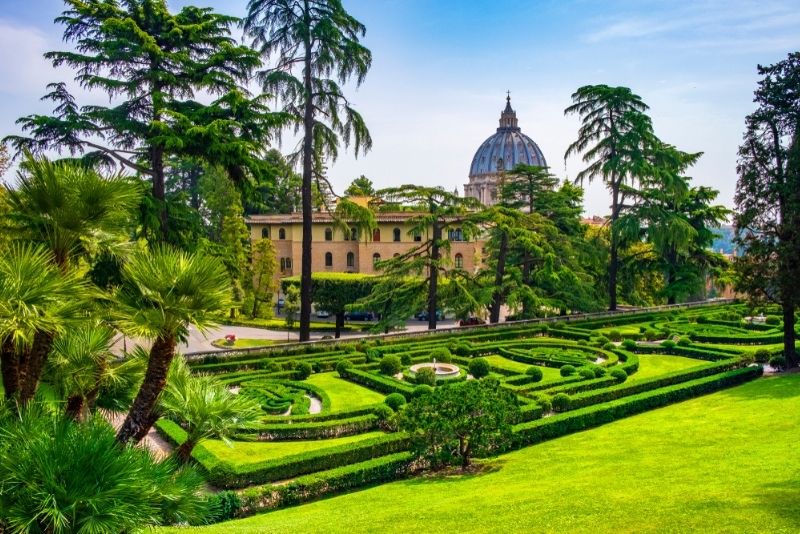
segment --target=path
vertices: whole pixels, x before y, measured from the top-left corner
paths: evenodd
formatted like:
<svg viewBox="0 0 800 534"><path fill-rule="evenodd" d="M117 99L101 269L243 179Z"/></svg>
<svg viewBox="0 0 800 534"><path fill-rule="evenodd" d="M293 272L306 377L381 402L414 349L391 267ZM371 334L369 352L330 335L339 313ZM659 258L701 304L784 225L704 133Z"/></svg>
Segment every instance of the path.
<svg viewBox="0 0 800 534"><path fill-rule="evenodd" d="M173 446L160 436L153 426L147 435L138 445L148 449L158 461L166 458L172 454L174 449ZM105 419L109 421L115 430L119 430L125 419L126 414L118 411L102 410L101 408L100 412Z"/></svg>
<svg viewBox="0 0 800 534"><path fill-rule="evenodd" d="M306 394L308 395L304 395L309 398L310 402L309 410L309 414L319 414L322 410L322 404L321 400L314 395Z"/></svg>

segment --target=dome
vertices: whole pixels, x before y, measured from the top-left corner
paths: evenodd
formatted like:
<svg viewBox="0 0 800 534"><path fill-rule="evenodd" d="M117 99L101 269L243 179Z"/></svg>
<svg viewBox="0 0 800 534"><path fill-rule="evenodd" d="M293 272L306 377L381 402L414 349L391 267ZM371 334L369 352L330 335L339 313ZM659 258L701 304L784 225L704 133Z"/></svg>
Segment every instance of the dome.
<svg viewBox="0 0 800 534"><path fill-rule="evenodd" d="M504 110L501 115L500 124L495 134L484 141L475 154L472 161L469 174L470 178L486 175L496 174L500 170L510 171L519 163L535 166L546 167L546 162L541 150L533 140L522 132L518 125L515 111L511 108L509 96ZM502 159L502 169L498 168Z"/></svg>

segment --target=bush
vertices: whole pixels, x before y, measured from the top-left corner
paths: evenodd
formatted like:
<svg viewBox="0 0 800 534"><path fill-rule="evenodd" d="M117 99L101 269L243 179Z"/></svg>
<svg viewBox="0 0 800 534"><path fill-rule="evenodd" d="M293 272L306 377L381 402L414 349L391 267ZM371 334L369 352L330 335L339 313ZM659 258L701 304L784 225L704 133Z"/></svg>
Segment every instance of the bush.
<svg viewBox="0 0 800 534"><path fill-rule="evenodd" d="M474 359L470 361L469 366L469 372L474 378L479 379L484 377L488 375L491 368L489 362L484 358L479 357Z"/></svg>
<svg viewBox="0 0 800 534"><path fill-rule="evenodd" d="M678 346L684 347L691 346L692 343L688 336L684 335L685 336L681 336L677 343Z"/></svg>
<svg viewBox="0 0 800 534"><path fill-rule="evenodd" d="M620 368L615 368L610 371L609 375L613 378L620 383L625 382L628 376L624 369Z"/></svg>
<svg viewBox="0 0 800 534"><path fill-rule="evenodd" d="M416 372L415 380L417 384L432 386L436 385L436 379L435 372L432 368L428 367L423 367Z"/></svg>
<svg viewBox="0 0 800 534"><path fill-rule="evenodd" d="M540 367L532 366L525 370L525 375L532 377L532 382L537 382L541 381L543 377L543 373Z"/></svg>
<svg viewBox="0 0 800 534"><path fill-rule="evenodd" d="M371 363L377 361L381 358L382 354L380 350L373 348L368 348L365 352L367 362Z"/></svg>
<svg viewBox="0 0 800 534"><path fill-rule="evenodd" d="M576 368L572 365L566 364L568 365L563 365L560 369L560 373L562 377L565 377L570 376L575 374L576 370Z"/></svg>
<svg viewBox="0 0 800 534"><path fill-rule="evenodd" d="M406 404L406 399L402 394L398 393L392 393L385 398L384 403L394 411L399 410L402 406Z"/></svg>
<svg viewBox="0 0 800 534"><path fill-rule="evenodd" d="M705 324L709 322L709 318L701 315L696 318L696 322L699 324Z"/></svg>
<svg viewBox="0 0 800 534"><path fill-rule="evenodd" d="M460 342L455 344L451 350L453 354L460 356L469 356L472 352L472 348L470 344L466 342Z"/></svg>
<svg viewBox="0 0 800 534"><path fill-rule="evenodd" d="M239 496L235 491L225 490L211 495L207 499L209 510L212 510L208 518L208 523L215 523L231 519L233 519L241 508L242 504Z"/></svg>
<svg viewBox="0 0 800 534"><path fill-rule="evenodd" d="M552 406L552 401L550 397L545 394L541 394L535 399L537 403L541 406L543 413L547 413L552 411L553 407Z"/></svg>
<svg viewBox="0 0 800 534"><path fill-rule="evenodd" d="M659 344L666 349L674 349L676 345L676 343L672 340L668 339L663 341Z"/></svg>
<svg viewBox="0 0 800 534"><path fill-rule="evenodd" d="M579 370L579 374L582 378L587 379L591 379L595 378L595 373L593 369L591 368L582 368Z"/></svg>
<svg viewBox="0 0 800 534"><path fill-rule="evenodd" d="M391 407L386 404L379 404L373 409L373 414L377 416L379 421L383 422L387 421L393 417L394 411Z"/></svg>
<svg viewBox="0 0 800 534"><path fill-rule="evenodd" d="M608 335L608 338L612 341L618 342L622 340L622 335L620 331L618 330L611 330Z"/></svg>
<svg viewBox="0 0 800 534"><path fill-rule="evenodd" d="M771 354L767 349L758 349L754 354L754 358L756 362L761 363L766 363L770 360Z"/></svg>
<svg viewBox="0 0 800 534"><path fill-rule="evenodd" d="M340 377L343 377L343 371L352 367L354 365L351 361L344 359L337 361L335 368Z"/></svg>
<svg viewBox="0 0 800 534"><path fill-rule="evenodd" d="M781 319L779 316L773 315L768 315L765 320L765 324L773 326L777 326L781 323Z"/></svg>
<svg viewBox="0 0 800 534"><path fill-rule="evenodd" d="M435 349L431 351L430 356L431 359L435 359L437 362L444 363L452 363L452 354L448 349L444 347L440 347Z"/></svg>
<svg viewBox="0 0 800 534"><path fill-rule="evenodd" d="M596 378L600 378L606 375L607 371L604 367L598 366L593 369L595 377Z"/></svg>
<svg viewBox="0 0 800 534"><path fill-rule="evenodd" d="M310 376L313 370L311 365L307 362L298 362L295 367L295 380L304 380Z"/></svg>
<svg viewBox="0 0 800 534"><path fill-rule="evenodd" d="M320 362L318 361L313 361L312 363L311 361L311 366L314 373L319 373L322 371L322 367Z"/></svg>
<svg viewBox="0 0 800 534"><path fill-rule="evenodd" d="M644 333L645 340L649 341L653 341L659 337L659 332L655 330L651 329L647 329Z"/></svg>
<svg viewBox="0 0 800 534"><path fill-rule="evenodd" d="M403 353L400 357L400 360L403 366L407 366L411 365L412 361L411 355L407 353Z"/></svg>
<svg viewBox="0 0 800 534"><path fill-rule="evenodd" d="M402 363L400 358L396 356L390 355L385 355L380 361L379 367L381 374L390 376L394 376L402 370Z"/></svg>
<svg viewBox="0 0 800 534"><path fill-rule="evenodd" d="M629 351L632 351L636 349L636 343L634 340L630 339L626 339L622 341L622 348Z"/></svg>
<svg viewBox="0 0 800 534"><path fill-rule="evenodd" d="M786 366L786 360L784 356L780 355L776 355L769 359L769 365L773 368L780 370L784 370Z"/></svg>
<svg viewBox="0 0 800 534"><path fill-rule="evenodd" d="M557 412L563 412L568 410L570 403L570 398L568 394L562 393L557 393L552 399L552 409Z"/></svg>
<svg viewBox="0 0 800 534"><path fill-rule="evenodd" d="M604 335L600 335L594 340L601 346L607 343L609 343L610 339Z"/></svg>
<svg viewBox="0 0 800 534"><path fill-rule="evenodd" d="M581 339L577 341L577 344L580 346L586 346L588 345L588 341L584 339Z"/></svg>
<svg viewBox="0 0 800 534"><path fill-rule="evenodd" d="M411 394L412 398L418 398L422 396L433 392L433 388L429 385L425 384L420 384L415 387Z"/></svg>
<svg viewBox="0 0 800 534"><path fill-rule="evenodd" d="M601 348L609 351L615 349L616 347L613 343L609 342L603 344Z"/></svg>

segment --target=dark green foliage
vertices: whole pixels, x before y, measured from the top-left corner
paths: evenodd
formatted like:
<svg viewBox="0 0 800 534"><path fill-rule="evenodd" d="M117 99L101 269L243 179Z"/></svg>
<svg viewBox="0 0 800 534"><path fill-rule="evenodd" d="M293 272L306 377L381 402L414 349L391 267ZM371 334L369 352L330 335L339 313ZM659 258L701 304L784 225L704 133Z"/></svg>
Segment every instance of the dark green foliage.
<svg viewBox="0 0 800 534"><path fill-rule="evenodd" d="M430 356L431 360L435 359L439 363L452 363L452 356L449 350L445 347L440 347L431 351Z"/></svg>
<svg viewBox="0 0 800 534"><path fill-rule="evenodd" d="M467 342L460 342L455 344L454 344L452 348L450 349L453 354L460 356L467 356L471 355L472 351L471 345Z"/></svg>
<svg viewBox="0 0 800 534"><path fill-rule="evenodd" d="M511 437L511 427L521 418L515 395L490 380L475 380L456 385L447 385L437 388L430 394L414 399L401 413L401 427L412 435L412 448L418 456L428 459L434 466L457 461L464 468L469 466L473 455L484 455L494 453L506 447Z"/></svg>
<svg viewBox="0 0 800 534"><path fill-rule="evenodd" d="M576 371L576 368L572 365L566 364L568 365L564 365L560 368L560 372L561 376L566 377L573 375Z"/></svg>
<svg viewBox="0 0 800 534"><path fill-rule="evenodd" d="M380 368L380 372L385 375L394 376L402 370L402 363L400 358L396 356L390 355L384 355L379 364Z"/></svg>
<svg viewBox="0 0 800 534"><path fill-rule="evenodd" d="M303 361L298 363L295 367L295 378L298 380L304 380L311 375L313 370L312 365L307 362Z"/></svg>
<svg viewBox="0 0 800 534"><path fill-rule="evenodd" d="M412 394L412 398L417 398L428 394L433 392L431 385L425 384L418 384L413 390Z"/></svg>
<svg viewBox="0 0 800 534"><path fill-rule="evenodd" d="M610 371L609 375L613 378L619 382L623 382L627 380L628 374L623 369L619 368L615 368Z"/></svg>
<svg viewBox="0 0 800 534"><path fill-rule="evenodd" d="M614 343L609 342L604 344L603 343L602 348L605 350L610 351L616 348L616 347L614 344Z"/></svg>
<svg viewBox="0 0 800 534"><path fill-rule="evenodd" d="M541 381L543 377L543 373L541 369L535 366L530 366L525 372L526 375L531 377L533 382L537 382Z"/></svg>
<svg viewBox="0 0 800 534"><path fill-rule="evenodd" d="M392 410L397 411L404 405L406 404L406 400L404 396L398 393L392 393L387 396L384 401L386 405L390 407Z"/></svg>
<svg viewBox="0 0 800 534"><path fill-rule="evenodd" d="M435 372L432 368L428 367L423 367L416 372L415 376L415 380L417 384L430 386L436 386L436 379Z"/></svg>
<svg viewBox="0 0 800 534"><path fill-rule="evenodd" d="M591 379L596 378L594 369L590 368L582 368L579 370L579 374L582 378L587 379Z"/></svg>
<svg viewBox="0 0 800 534"><path fill-rule="evenodd" d="M600 378L606 375L607 374L607 370L603 367L602 366L598 366L594 368L594 374L596 378Z"/></svg>
<svg viewBox="0 0 800 534"><path fill-rule="evenodd" d="M376 348L367 348L365 351L367 362L373 362L377 361L381 358L382 354L380 350Z"/></svg>
<svg viewBox="0 0 800 534"><path fill-rule="evenodd" d="M559 412L563 412L569 410L570 404L570 398L568 394L562 393L558 393L552 397L552 407L554 411Z"/></svg>
<svg viewBox="0 0 800 534"><path fill-rule="evenodd" d="M622 341L622 335L620 331L616 330L611 330L608 335L608 339L609 339L616 342Z"/></svg>
<svg viewBox="0 0 800 534"><path fill-rule="evenodd" d="M786 358L780 354L776 356L772 356L769 360L769 364L772 368L780 370L784 370L786 367Z"/></svg>
<svg viewBox="0 0 800 534"><path fill-rule="evenodd" d="M666 349L671 349L675 348L676 344L676 342L670 339L666 339L661 342L660 345Z"/></svg>
<svg viewBox="0 0 800 534"><path fill-rule="evenodd" d="M469 364L469 372L474 378L479 379L484 377L488 375L491 370L491 367L488 361L484 358L479 357L471 360Z"/></svg>
<svg viewBox="0 0 800 534"><path fill-rule="evenodd" d="M624 341L623 339L621 346L626 350L627 350L631 351L636 349L636 341L635 341L631 339L625 339Z"/></svg>
<svg viewBox="0 0 800 534"><path fill-rule="evenodd" d="M213 511L209 514L208 523L215 523L235 518L237 513L242 509L242 501L237 493L229 490L225 490L213 494L208 498L209 508Z"/></svg>
<svg viewBox="0 0 800 534"><path fill-rule="evenodd" d="M552 403L552 398L548 395L544 394L540 394L535 397L536 402L540 405L543 413L547 413L551 412L553 408Z"/></svg>
<svg viewBox="0 0 800 534"><path fill-rule="evenodd" d="M402 365L404 366L408 366L412 364L412 360L411 355L407 353L403 353L400 357Z"/></svg>
<svg viewBox="0 0 800 534"><path fill-rule="evenodd" d="M771 353L766 349L758 349L754 354L755 362L762 363L767 363L771 356Z"/></svg>
<svg viewBox="0 0 800 534"><path fill-rule="evenodd" d="M390 406L386 404L380 404L374 407L373 414L378 417L379 422L385 422L392 418L395 412L395 410Z"/></svg>
<svg viewBox="0 0 800 534"><path fill-rule="evenodd" d="M681 336L677 343L678 346L685 347L691 346L692 342L689 338L690 337L683 335L685 336Z"/></svg>
<svg viewBox="0 0 800 534"><path fill-rule="evenodd" d="M770 325L776 326L780 324L781 320L782 319L778 316L772 315L768 315L765 320L765 324Z"/></svg>

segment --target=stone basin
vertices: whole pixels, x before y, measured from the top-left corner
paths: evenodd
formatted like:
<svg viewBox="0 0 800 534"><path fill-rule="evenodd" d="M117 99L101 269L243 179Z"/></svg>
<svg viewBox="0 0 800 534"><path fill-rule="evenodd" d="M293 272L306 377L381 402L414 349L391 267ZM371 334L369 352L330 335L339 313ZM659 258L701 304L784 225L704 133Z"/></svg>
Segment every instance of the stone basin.
<svg viewBox="0 0 800 534"><path fill-rule="evenodd" d="M456 365L447 363L437 363L428 362L424 363L416 364L410 367L410 371L416 373L421 369L426 368L433 368L436 377L446 378L458 376L460 372L460 368Z"/></svg>

